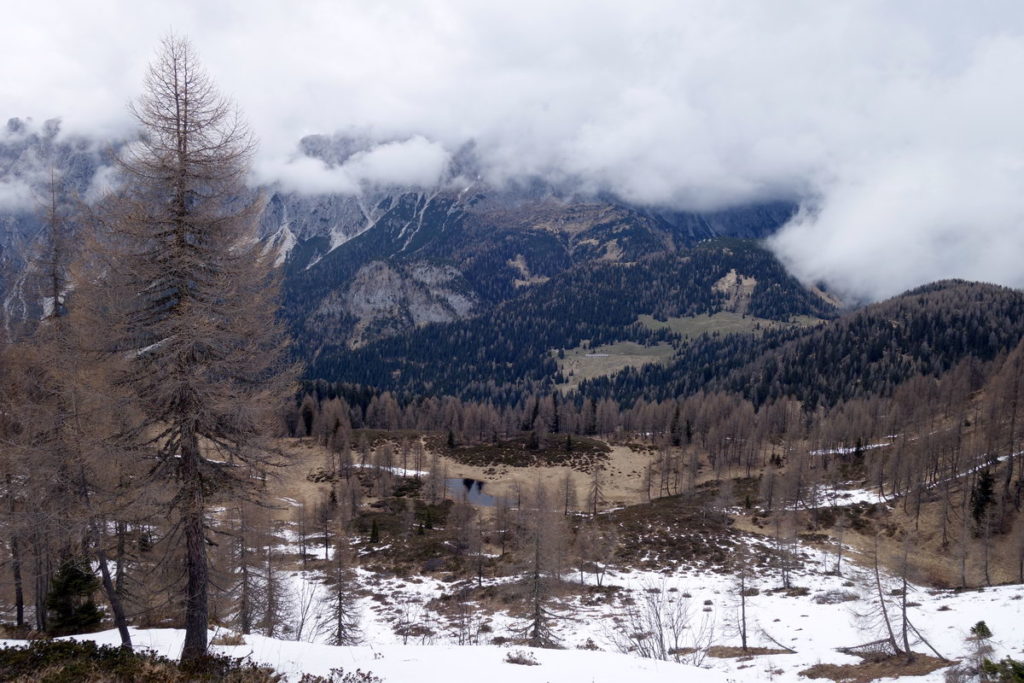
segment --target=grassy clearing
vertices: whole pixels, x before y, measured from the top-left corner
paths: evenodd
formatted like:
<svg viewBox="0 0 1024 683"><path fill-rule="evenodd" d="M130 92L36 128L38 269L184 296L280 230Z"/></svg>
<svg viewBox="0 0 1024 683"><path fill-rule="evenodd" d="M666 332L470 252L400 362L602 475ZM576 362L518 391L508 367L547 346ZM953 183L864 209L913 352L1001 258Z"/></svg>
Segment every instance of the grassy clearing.
<svg viewBox="0 0 1024 683"><path fill-rule="evenodd" d="M559 388L570 389L577 387L582 380L614 374L628 367L640 367L649 363L668 363L674 355L674 349L668 343L662 343L652 346L646 346L632 342L620 342L615 344L601 346L593 348L579 347L565 351L564 358L558 359L559 368L567 379ZM556 352L551 353L557 357Z"/></svg>
<svg viewBox="0 0 1024 683"><path fill-rule="evenodd" d="M771 328L798 326L813 326L823 321L810 316L797 316L789 323L765 319L733 312L723 311L710 315L704 314L692 317L670 318L665 321L658 321L648 314L637 317L639 322L650 329L667 329L684 337L693 338L705 334L759 333Z"/></svg>

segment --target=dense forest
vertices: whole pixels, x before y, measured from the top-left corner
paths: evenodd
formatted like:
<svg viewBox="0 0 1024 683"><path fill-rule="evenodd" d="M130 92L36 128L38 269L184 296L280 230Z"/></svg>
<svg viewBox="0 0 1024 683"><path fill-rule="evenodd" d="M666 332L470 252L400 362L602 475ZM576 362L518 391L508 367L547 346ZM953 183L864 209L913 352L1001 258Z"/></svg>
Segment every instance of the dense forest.
<svg viewBox="0 0 1024 683"><path fill-rule="evenodd" d="M794 398L813 407L819 404L829 406L855 397L889 396L897 386L916 376L939 377L961 361L971 357L986 362L1014 347L1024 335L1024 297L1019 290L984 284L950 281L929 285L882 303L871 305L813 329L770 330L759 336L747 335L705 336L680 346L678 358L668 366L649 365L639 370L626 370L610 378L598 378L584 382L579 392L592 399L612 396L627 402L641 397L650 400L690 394L711 388L743 394L757 406L782 397Z"/></svg>

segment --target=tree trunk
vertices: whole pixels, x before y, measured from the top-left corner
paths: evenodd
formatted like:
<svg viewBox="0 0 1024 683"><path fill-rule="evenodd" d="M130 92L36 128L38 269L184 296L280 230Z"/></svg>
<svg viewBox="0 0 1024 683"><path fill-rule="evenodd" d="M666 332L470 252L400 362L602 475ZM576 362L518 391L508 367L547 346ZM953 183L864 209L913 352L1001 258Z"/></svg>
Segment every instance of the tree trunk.
<svg viewBox="0 0 1024 683"><path fill-rule="evenodd" d="M879 564L877 554L877 540L876 540L874 564L874 572L879 609L886 629L887 639L896 654L903 654L900 649L890 621L880 578Z"/></svg>
<svg viewBox="0 0 1024 683"><path fill-rule="evenodd" d="M21 561L19 544L16 535L11 538L11 546L12 568L15 592L16 612L16 626L20 628L24 626L24 596L21 569Z"/></svg>
<svg viewBox="0 0 1024 683"><path fill-rule="evenodd" d="M112 580L105 551L97 548L96 555L101 573L103 587L109 601L114 618L114 622L121 639L121 647L131 651L133 648L121 597Z"/></svg>
<svg viewBox="0 0 1024 683"><path fill-rule="evenodd" d="M47 615L46 598L49 588L50 568L48 558L45 554L42 541L37 530L33 538L34 588L35 616L36 630L45 632L47 625Z"/></svg>
<svg viewBox="0 0 1024 683"><path fill-rule="evenodd" d="M742 572L740 575L740 599L741 603L740 630L742 650L746 652L748 648L747 635L746 606L746 583L745 576Z"/></svg>
<svg viewBox="0 0 1024 683"><path fill-rule="evenodd" d="M183 501L183 515L182 524L185 541L186 567L185 640L181 657L182 662L193 661L206 655L208 647L208 561L206 547L202 482L199 470L200 454L195 434L185 434L182 439Z"/></svg>
<svg viewBox="0 0 1024 683"><path fill-rule="evenodd" d="M119 520L115 525L117 538L115 564L114 584L116 593L120 597L125 596L125 562L126 546L127 524Z"/></svg>

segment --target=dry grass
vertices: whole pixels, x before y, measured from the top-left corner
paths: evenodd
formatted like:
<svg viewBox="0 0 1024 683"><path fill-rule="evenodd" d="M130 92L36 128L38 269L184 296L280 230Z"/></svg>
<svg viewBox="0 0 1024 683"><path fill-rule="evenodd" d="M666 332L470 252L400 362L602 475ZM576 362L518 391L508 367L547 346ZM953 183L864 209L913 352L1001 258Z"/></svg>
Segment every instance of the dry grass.
<svg viewBox="0 0 1024 683"><path fill-rule="evenodd" d="M924 655L918 654L911 663L903 656L866 660L858 664L839 665L835 664L818 664L799 673L809 679L826 679L843 683L869 683L881 678L898 678L906 676L921 676L955 663Z"/></svg>
<svg viewBox="0 0 1024 683"><path fill-rule="evenodd" d="M230 632L225 632L217 635L210 642L211 645L226 646L239 646L247 644L242 634Z"/></svg>
<svg viewBox="0 0 1024 683"><path fill-rule="evenodd" d="M897 566L907 532L912 535L914 551L911 555L911 579L916 583L937 587L960 586L959 553L959 522L954 516L947 525L947 545L943 545L941 520L942 504L938 499L925 502L918 519L911 510L904 511L901 502L894 505L858 506L845 516L854 515L856 524L849 524L843 536L843 542L854 549L844 554L844 560L869 565L877 537L883 565ZM465 477L487 482L487 492L497 495L511 495L518 487L529 488L539 477L549 483L560 483L567 475L578 494L578 509L583 507L591 475L566 466L520 467L498 464L469 464L452 459L440 448L440 458L449 478ZM290 519L295 508L282 498L313 504L329 491L328 485L308 481L305 475L327 462L327 452L310 439L290 439L281 442L291 463L277 472L275 480L267 484L278 497L280 519ZM604 456L605 508L618 508L647 502L642 478L645 467L655 460L656 451L635 445L612 445ZM1019 516L1016 527L1006 535L993 537L989 575L994 584L1012 582L1018 578L1018 543L1008 541L1020 537L1024 516ZM818 516L802 513L798 517L799 531L815 533L814 537L801 536L804 540L823 549L834 550L837 537L830 515ZM968 540L967 585L975 587L986 584L981 565L982 541L971 535ZM750 514L734 517L733 530L771 535L769 527L762 519L758 524ZM704 466L698 478L698 485L707 481L713 474ZM373 434L374 446L387 441L387 433ZM418 434L404 433L395 436L394 446L400 437L421 438ZM742 500L741 488L737 487L737 502ZM744 473L737 469L726 476L734 476ZM756 483L751 490L756 502Z"/></svg>
<svg viewBox="0 0 1024 683"><path fill-rule="evenodd" d="M619 343L591 348L576 347L565 351L564 359L556 359L560 369L567 380L558 387L567 390L576 388L582 380L611 375L630 367L639 367L649 363L666 363L673 358L675 351L668 343L660 343L650 347L632 342L619 342Z"/></svg>

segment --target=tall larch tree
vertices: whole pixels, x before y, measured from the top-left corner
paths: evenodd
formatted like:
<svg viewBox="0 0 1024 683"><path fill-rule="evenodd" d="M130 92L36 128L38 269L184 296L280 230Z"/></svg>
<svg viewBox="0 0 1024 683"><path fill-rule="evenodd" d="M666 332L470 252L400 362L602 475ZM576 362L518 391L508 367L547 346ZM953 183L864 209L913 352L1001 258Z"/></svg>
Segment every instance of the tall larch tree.
<svg viewBox="0 0 1024 683"><path fill-rule="evenodd" d="M130 390L140 417L131 434L141 457L152 463L150 480L166 493L174 524L171 538L184 555L185 638L182 662L206 655L209 585L208 532L210 506L214 500L241 496L276 457L268 432L293 375L283 361L286 344L282 326L276 321L277 287L271 265L274 254L265 254L254 233L261 199L244 186L255 141L233 104L218 93L187 40L172 35L165 39L145 78L143 95L130 106L141 134L119 157L124 184L108 201L104 216L110 256L106 270L110 327L113 350L128 361L119 381Z"/></svg>

